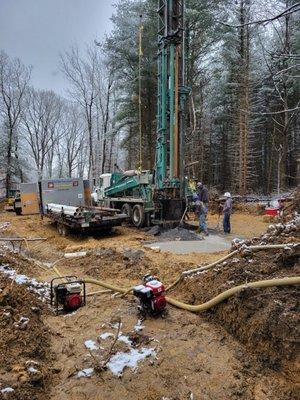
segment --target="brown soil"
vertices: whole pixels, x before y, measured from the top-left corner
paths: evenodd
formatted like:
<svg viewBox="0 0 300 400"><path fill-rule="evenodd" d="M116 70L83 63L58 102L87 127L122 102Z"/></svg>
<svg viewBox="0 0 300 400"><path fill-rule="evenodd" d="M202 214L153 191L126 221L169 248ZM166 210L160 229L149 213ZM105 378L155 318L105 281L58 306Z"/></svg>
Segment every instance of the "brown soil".
<svg viewBox="0 0 300 400"><path fill-rule="evenodd" d="M230 236L232 238L238 236L248 238L255 236L266 230L269 224L269 221L264 221L264 216L258 215L251 215L251 213L245 212L236 211L232 214L231 218L232 232ZM222 228L223 220L223 215L213 214L210 213L208 216L208 228L214 230L221 232L223 231L223 226ZM193 225L198 224L197 220L192 222Z"/></svg>
<svg viewBox="0 0 300 400"><path fill-rule="evenodd" d="M208 315L219 322L244 343L252 351L257 353L262 360L275 367L280 367L280 360L292 359L296 353L297 341L299 334L298 330L300 319L298 312L300 290L298 286L293 287L258 289L246 290L224 302L210 311ZM187 279L174 290L174 294L188 303L197 304L207 301L221 292L238 285L248 282L281 277L296 276L300 274L299 256L288 256L282 259L277 256L270 257L270 252L261 252L248 259L239 259L237 263L228 262L226 266L221 266L195 277Z"/></svg>
<svg viewBox="0 0 300 400"><path fill-rule="evenodd" d="M96 340L101 333L112 331L108 323L117 316L121 317L123 334L130 335L138 319L136 300L132 297L126 298L115 297L108 294L89 297L87 306L70 315L57 317L42 310L42 320L38 318L37 327L41 328L46 325L45 335L51 334L52 355L46 354L53 376L49 398L57 400L102 399L121 400L202 399L226 400L230 399L271 400L291 400L297 398L295 349L296 327L296 287L243 292L205 314L198 315L170 307L165 319L145 319L141 338L151 338L148 347L155 347L157 355L140 362L136 373L127 368L121 378L117 378L108 370L96 373L89 378L76 378L76 373L83 368L96 367L95 362L84 346L84 341L89 339ZM0 214L0 222L9 221L12 225L4 234L31 237L38 236L47 237L47 242L29 243L29 251L23 245L24 255L46 262L60 260L57 265L62 273L93 277L124 287L130 287L139 282L140 278L149 271L158 277L167 285L173 282L182 271L198 265L215 261L227 253L177 255L165 253L157 253L143 247L143 241L149 239L144 233L128 227L118 228L112 236L93 238L59 237L54 227L46 220L40 221L38 217L18 217L8 213ZM250 257L251 263L246 257L230 267L230 264L185 281L172 291L172 297L196 304L208 299L224 290L243 282L299 273L297 263L277 254L269 262L269 253L258 253ZM266 226L259 217L240 214L233 214L233 224L235 233L247 237L261 235ZM17 265L18 271L48 282L53 276L52 271L38 268L32 263L17 255L11 255L7 263ZM64 253L85 249L88 253L86 257L69 260L62 258ZM41 388L37 387L35 394L23 392L23 398L47 399L47 395L39 398ZM134 250L141 249L145 252L141 257L128 257L125 251L129 248ZM110 342L103 341L99 344L107 351ZM50 376L45 379L45 387L49 388ZM88 285L89 292L100 288ZM12 360L7 361L5 368L12 364ZM209 220L213 225L215 221L210 215ZM13 363L19 363L17 355ZM45 365L42 356L40 362ZM46 346L50 346L45 338Z"/></svg>
<svg viewBox="0 0 300 400"><path fill-rule="evenodd" d="M15 392L0 392L0 398L20 400L22 399L43 400L49 398L49 389L51 381L51 371L49 367L51 363L50 338L50 333L40 316L48 313L46 306L36 298L34 294L30 293L24 285L18 285L11 280L0 275L0 328L1 332L0 339L0 390L7 388L13 388ZM5 263L9 263L10 267L13 268L20 266L19 260L15 265L16 257L12 256L7 257L2 255L0 258L0 264ZM19 322L23 318L29 318L28 324L23 324ZM38 372L32 373L29 368L33 368Z"/></svg>

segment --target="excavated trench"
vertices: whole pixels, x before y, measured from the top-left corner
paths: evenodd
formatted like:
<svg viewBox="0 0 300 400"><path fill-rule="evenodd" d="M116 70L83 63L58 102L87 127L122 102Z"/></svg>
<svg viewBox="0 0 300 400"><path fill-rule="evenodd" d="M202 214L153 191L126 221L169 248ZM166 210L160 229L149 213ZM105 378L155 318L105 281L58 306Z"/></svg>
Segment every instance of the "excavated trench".
<svg viewBox="0 0 300 400"><path fill-rule="evenodd" d="M158 399L216 399L291 400L297 398L296 365L295 350L297 334L297 287L245 290L206 313L196 315L170 307L165 319L148 319L139 324L136 300L131 297L123 299L106 294L89 298L87 306L68 316L55 317L42 308L39 318L42 325L37 325L51 340L51 352L45 352L45 358L36 350L32 351L30 357L39 362L45 382L38 388L29 379L24 387L15 374L5 381L0 380L1 388L14 386L16 397L4 393L7 398L25 399L29 392L34 399L53 399L70 400L90 398L99 399ZM29 255L43 261L54 261L68 251L87 250L87 256L79 259L64 260L57 266L63 274L73 273L81 277L87 276L106 281L122 287L129 287L137 283L145 273L150 272L157 276L166 284L173 282L184 270L191 268L190 256L165 253L157 253L143 247L141 240L150 239L128 229L123 232L125 246L120 247L122 235L102 241L87 240L82 244L72 239L58 239L56 233L45 243L32 246ZM249 281L295 275L299 274L299 256L281 251L255 253L246 257L237 256L225 264L191 278L187 278L174 287L170 295L191 304L198 304L235 285ZM140 341L137 347L130 349L126 343L120 342L115 350L123 354L136 354L134 350L151 349L156 354L138 362L136 370L127 365L121 378L116 377L109 369L96 373L94 357L101 357L109 348L111 339L100 339L116 332L110 322L116 315L122 319L122 336ZM38 269L32 263L15 254L1 255L1 263L8 264L23 274L47 281L53 276L51 270ZM13 330L9 340L20 343L25 340L23 334L31 334L31 330ZM226 253L203 255L201 263L215 261ZM279 238L283 243L293 240L299 240L299 234L294 232ZM91 350L93 358L85 345L86 341L95 342L99 350ZM8 374L14 353L12 358L1 365ZM35 234L42 236L48 230L35 226ZM76 377L80 372L93 369L91 376ZM16 225L11 228L19 235L23 228ZM20 363L25 365L29 355L25 352ZM144 326L139 333L135 332L136 326ZM0 319L5 317L0 303ZM38 331L33 331L35 336L39 335ZM21 353L25 347L20 345Z"/></svg>

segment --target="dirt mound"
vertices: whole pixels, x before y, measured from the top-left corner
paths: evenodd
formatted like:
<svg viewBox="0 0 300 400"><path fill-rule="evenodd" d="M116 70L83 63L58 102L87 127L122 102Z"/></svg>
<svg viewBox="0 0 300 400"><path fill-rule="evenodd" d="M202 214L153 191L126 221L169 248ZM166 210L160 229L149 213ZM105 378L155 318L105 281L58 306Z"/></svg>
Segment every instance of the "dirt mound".
<svg viewBox="0 0 300 400"><path fill-rule="evenodd" d="M299 327L300 319L298 311L300 289L296 286L245 290L210 310L207 314L211 319L216 320L250 349L253 353L257 354L259 359L269 367L279 369L289 363L289 367L296 362L296 352L299 335ZM255 252L248 252L242 253L243 257L239 256L224 262L215 268L184 280L176 291L184 301L194 304L205 302L218 294L232 287L248 282L281 277L296 276L300 274L299 251L299 246L296 248L288 245L284 248ZM250 244L273 242L274 235L276 235L276 243L300 242L300 229L299 220L294 220L285 225L281 224L270 227L268 232L260 237L246 242L238 242L240 247ZM237 242L234 242L234 247L237 248Z"/></svg>
<svg viewBox="0 0 300 400"><path fill-rule="evenodd" d="M99 248L94 250L89 251L86 257L79 259L74 259L68 260L66 264L70 270L75 271L80 270L85 275L93 277L97 279L113 281L116 279L126 279L129 277L132 279L139 279L149 271L150 261L146 256L133 258L128 256L129 250L121 252L111 248Z"/></svg>
<svg viewBox="0 0 300 400"><path fill-rule="evenodd" d="M265 205L263 204L256 203L252 203L236 202L238 203L234 203L233 210L235 211L248 213L252 215L264 215L265 211Z"/></svg>
<svg viewBox="0 0 300 400"><path fill-rule="evenodd" d="M29 276L36 276L39 271L38 267L20 254L16 252L11 251L7 248L4 246L0 246L0 264L6 264L20 273L25 274Z"/></svg>
<svg viewBox="0 0 300 400"><path fill-rule="evenodd" d="M296 213L300 213L300 188L297 188L291 196L291 198L286 201L284 205L283 212L284 218L290 218Z"/></svg>
<svg viewBox="0 0 300 400"><path fill-rule="evenodd" d="M50 335L41 318L41 314L46 312L46 308L44 304L38 300L35 294L29 292L27 286L17 283L13 280L0 274L0 328L1 332L0 339L0 398L17 400L21 399L44 400L49 398L48 388L51 380L50 362L51 352L49 351L50 343Z"/></svg>

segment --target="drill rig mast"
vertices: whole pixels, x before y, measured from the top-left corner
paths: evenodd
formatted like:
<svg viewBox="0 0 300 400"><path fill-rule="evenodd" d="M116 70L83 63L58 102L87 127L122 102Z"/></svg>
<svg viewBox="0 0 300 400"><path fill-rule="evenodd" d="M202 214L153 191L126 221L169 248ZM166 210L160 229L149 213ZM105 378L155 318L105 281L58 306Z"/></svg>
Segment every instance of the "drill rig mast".
<svg viewBox="0 0 300 400"><path fill-rule="evenodd" d="M154 200L159 210L158 219L163 220L178 221L181 217L185 207L184 151L185 129L185 104L189 89L185 85L185 55L184 0L158 0L158 85L157 108L157 136L156 155Z"/></svg>
<svg viewBox="0 0 300 400"><path fill-rule="evenodd" d="M101 178L103 182L108 180L108 184L100 184L103 194L98 199L99 204L120 209L129 216L133 224L137 227L153 224L173 225L179 223L186 207L185 192L184 161L185 119L185 105L187 96L189 92L185 80L186 71L185 60L184 0L158 0L158 82L157 105L157 125L156 158L154 171L132 171L116 172L109 174L103 174Z"/></svg>

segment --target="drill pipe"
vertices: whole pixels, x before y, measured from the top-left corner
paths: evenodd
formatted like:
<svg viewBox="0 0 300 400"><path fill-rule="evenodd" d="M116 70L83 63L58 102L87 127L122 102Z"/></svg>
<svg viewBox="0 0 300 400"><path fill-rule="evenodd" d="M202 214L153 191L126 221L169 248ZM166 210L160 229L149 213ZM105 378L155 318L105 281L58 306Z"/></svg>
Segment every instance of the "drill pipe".
<svg viewBox="0 0 300 400"><path fill-rule="evenodd" d="M81 208L77 207L70 206L58 204L50 203L46 205L48 210L53 212L54 213L64 213L65 215L72 216L79 216L80 213L81 215Z"/></svg>

